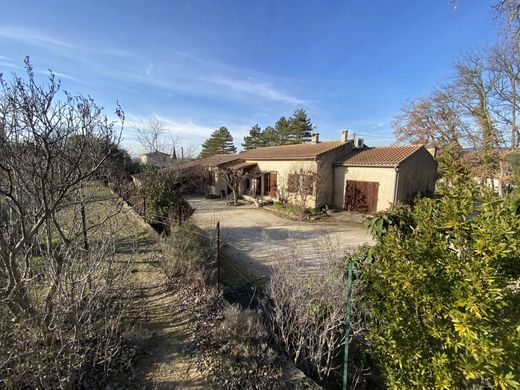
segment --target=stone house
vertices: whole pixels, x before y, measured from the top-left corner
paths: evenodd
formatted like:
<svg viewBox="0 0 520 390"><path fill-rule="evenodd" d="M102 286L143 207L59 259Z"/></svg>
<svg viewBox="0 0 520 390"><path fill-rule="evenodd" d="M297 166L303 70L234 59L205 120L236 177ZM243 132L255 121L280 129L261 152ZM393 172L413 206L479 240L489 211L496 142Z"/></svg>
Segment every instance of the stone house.
<svg viewBox="0 0 520 390"><path fill-rule="evenodd" d="M191 163L203 168L205 173L201 185L201 192L222 196L232 193L225 180L219 172L223 170L238 170L241 174L240 194L297 204L307 207L317 208L326 206L340 210L348 210L371 213L387 209L393 203L399 202L410 203L417 194L434 193L437 171L437 164L431 153L423 145L395 146L370 148L364 145L361 139L348 139L348 131L342 131L340 140L320 142L319 135L314 134L310 143L259 148L233 155L217 155Z"/></svg>
<svg viewBox="0 0 520 390"><path fill-rule="evenodd" d="M154 152L147 153L139 155L139 160L141 164L147 165L151 165L159 167L165 167L171 165L173 161L172 157L167 153L156 151Z"/></svg>

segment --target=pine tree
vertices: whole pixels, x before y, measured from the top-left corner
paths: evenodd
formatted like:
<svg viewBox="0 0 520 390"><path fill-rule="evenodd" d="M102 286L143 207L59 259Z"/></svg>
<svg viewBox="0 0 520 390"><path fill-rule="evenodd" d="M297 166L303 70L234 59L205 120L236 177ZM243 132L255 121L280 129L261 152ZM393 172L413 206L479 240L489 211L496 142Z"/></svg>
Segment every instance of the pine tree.
<svg viewBox="0 0 520 390"><path fill-rule="evenodd" d="M310 118L308 118L306 112L302 109L297 109L293 114L289 121L289 128L288 135L286 143L294 143L296 144L305 142L309 140L311 136L312 128L312 124Z"/></svg>
<svg viewBox="0 0 520 390"><path fill-rule="evenodd" d="M278 134L275 129L271 126L267 126L262 133L262 137L264 144L264 146L275 146L280 145L280 139Z"/></svg>
<svg viewBox="0 0 520 390"><path fill-rule="evenodd" d="M259 147L265 146L265 143L263 139L263 134L261 129L259 125L255 124L250 130L248 136L244 137L244 141L242 144L244 150L250 150L255 149Z"/></svg>
<svg viewBox="0 0 520 390"><path fill-rule="evenodd" d="M233 143L233 138L229 131L226 127L221 127L213 132L209 138L202 144L202 149L199 155L199 158L203 158L211 156L215 154L231 154L236 153L236 148Z"/></svg>
<svg viewBox="0 0 520 390"><path fill-rule="evenodd" d="M277 141L277 145L282 145L290 143L291 133L290 122L283 116L276 122L275 127L275 132L276 130L278 140Z"/></svg>

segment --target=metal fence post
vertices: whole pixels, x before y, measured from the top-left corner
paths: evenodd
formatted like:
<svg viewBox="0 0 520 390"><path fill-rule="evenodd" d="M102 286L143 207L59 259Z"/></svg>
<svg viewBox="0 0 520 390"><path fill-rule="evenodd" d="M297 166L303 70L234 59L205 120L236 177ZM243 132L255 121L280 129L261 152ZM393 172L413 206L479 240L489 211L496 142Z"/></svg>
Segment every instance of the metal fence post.
<svg viewBox="0 0 520 390"><path fill-rule="evenodd" d="M218 221L216 225L217 235L217 247L216 254L217 272L217 290L220 294L220 221Z"/></svg>
<svg viewBox="0 0 520 390"><path fill-rule="evenodd" d="M346 297L347 303L346 301L345 334L344 357L343 387L343 390L347 390L348 386L348 356L349 344L350 322L351 307L352 285L352 267L353 259L350 257L348 265L348 273Z"/></svg>

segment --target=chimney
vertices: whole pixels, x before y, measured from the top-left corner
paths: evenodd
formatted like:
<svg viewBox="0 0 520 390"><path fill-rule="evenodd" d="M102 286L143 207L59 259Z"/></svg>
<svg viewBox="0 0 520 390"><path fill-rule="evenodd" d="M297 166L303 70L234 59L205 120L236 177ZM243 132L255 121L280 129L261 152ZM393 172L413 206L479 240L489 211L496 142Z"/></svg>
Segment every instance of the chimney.
<svg viewBox="0 0 520 390"><path fill-rule="evenodd" d="M346 143L348 139L348 132L349 134L348 130L342 130L341 133L341 139L340 137L341 143Z"/></svg>
<svg viewBox="0 0 520 390"><path fill-rule="evenodd" d="M313 133L315 134L311 134L311 142L312 144L316 144L319 143L319 133Z"/></svg>

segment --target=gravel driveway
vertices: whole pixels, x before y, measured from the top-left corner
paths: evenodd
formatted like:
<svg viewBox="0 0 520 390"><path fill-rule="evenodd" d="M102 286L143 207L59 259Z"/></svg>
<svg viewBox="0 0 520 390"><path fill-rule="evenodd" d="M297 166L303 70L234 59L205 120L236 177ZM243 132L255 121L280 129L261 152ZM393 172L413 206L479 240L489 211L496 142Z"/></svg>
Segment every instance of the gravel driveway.
<svg viewBox="0 0 520 390"><path fill-rule="evenodd" d="M303 271L310 272L317 269L332 256L343 256L365 243L372 243L371 238L362 223L364 218L361 214L343 212L315 221L295 221L268 210L250 205L245 205L234 207L226 206L225 200L210 200L200 197L193 197L188 200L195 210L193 218L195 224L206 231L213 231L217 221L220 221L222 238L224 242L223 253L226 259L232 261L235 267L255 281L259 281L268 277L271 269L281 262L302 260Z"/></svg>

